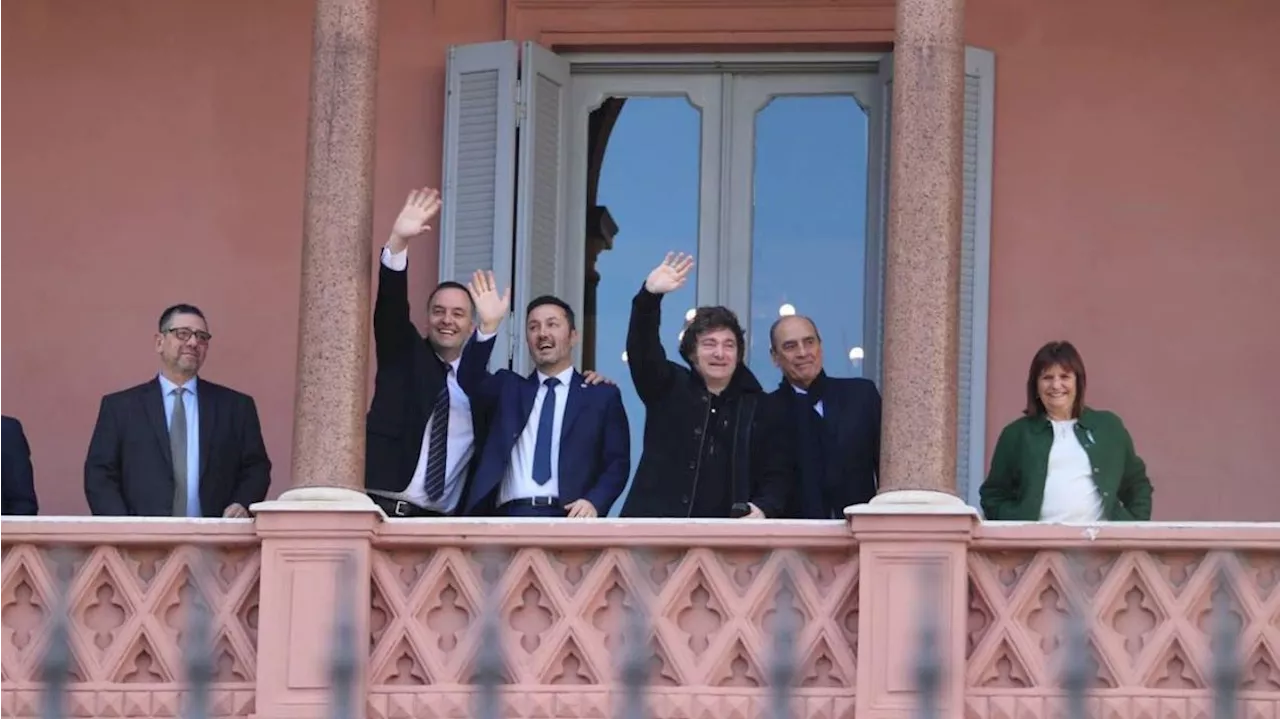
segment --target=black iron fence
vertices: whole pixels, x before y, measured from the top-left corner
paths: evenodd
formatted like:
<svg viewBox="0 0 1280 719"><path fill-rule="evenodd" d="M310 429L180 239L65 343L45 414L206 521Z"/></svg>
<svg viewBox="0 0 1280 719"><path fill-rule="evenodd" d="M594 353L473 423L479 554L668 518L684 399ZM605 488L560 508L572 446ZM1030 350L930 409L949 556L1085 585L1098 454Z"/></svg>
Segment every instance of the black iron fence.
<svg viewBox="0 0 1280 719"><path fill-rule="evenodd" d="M355 562L349 557L341 571L330 662L331 691L330 716L334 719L353 718L364 693L358 683L359 652L367 652L368 642L357 636L356 576ZM41 664L43 719L65 718L66 691L73 672L69 596L73 562L65 552L56 556L57 598L49 619L49 639ZM1233 622L1228 575L1220 568L1212 594L1211 675L1215 719L1236 718L1242 670L1237 624ZM473 677L476 700L472 716L476 719L496 719L502 715L501 689L504 679L499 602L494 588L505 558L497 551L485 557L486 604L481 613L480 646ZM781 572L774 588L778 619L772 624L767 677L770 698L765 715L774 719L789 717L798 668L793 646L799 630L799 612L791 611L795 596L791 567ZM180 716L190 719L208 719L214 668L210 610L199 591L189 594L188 629L183 634L184 698ZM644 605L628 603L622 651L618 668L619 703L615 714L622 719L642 719L651 716L645 705L651 658L650 629ZM1090 684L1098 669L1090 652L1085 593L1073 593L1063 632L1065 651L1058 678L1066 697L1066 718L1087 718ZM939 618L924 601L918 620L914 666L918 700L918 718L935 719L941 715L941 694L946 667L939 645ZM939 576L926 572L921 577L926 598L939 596Z"/></svg>

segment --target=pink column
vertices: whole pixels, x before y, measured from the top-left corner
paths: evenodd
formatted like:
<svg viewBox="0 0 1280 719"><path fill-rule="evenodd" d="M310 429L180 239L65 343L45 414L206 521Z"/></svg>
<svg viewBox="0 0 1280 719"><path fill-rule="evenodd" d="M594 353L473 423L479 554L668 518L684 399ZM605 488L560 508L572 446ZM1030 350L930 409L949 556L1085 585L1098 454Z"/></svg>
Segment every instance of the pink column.
<svg viewBox="0 0 1280 719"><path fill-rule="evenodd" d="M915 674L924 616L934 622L936 657L944 672L940 684L941 717L963 717L967 597L967 550L977 513L955 496L959 266L963 189L962 170L964 93L963 0L898 0L894 63L889 213L886 261L882 453L879 495L869 504L846 509L859 550L859 658L857 670L856 715L861 719L906 719L914 715L920 701Z"/></svg>
<svg viewBox="0 0 1280 719"><path fill-rule="evenodd" d="M368 657L371 545L383 513L364 495L364 431L369 334L370 266L378 0L317 0L313 42L296 404L292 472L295 486L276 501L254 504L255 526L262 541L255 718L264 719L320 719L329 715L335 619L343 591L353 593L356 680L355 717L366 715L365 669ZM343 574L348 561L353 574Z"/></svg>
<svg viewBox="0 0 1280 719"><path fill-rule="evenodd" d="M363 491L370 299L370 255L374 169L375 96L377 76L377 0L317 0L311 78L297 382L294 425L292 474L295 488L338 488Z"/></svg>
<svg viewBox="0 0 1280 719"><path fill-rule="evenodd" d="M963 0L898 0L894 64L888 231L886 255L881 493L909 490L955 493L959 268L963 189L962 172L964 89Z"/></svg>

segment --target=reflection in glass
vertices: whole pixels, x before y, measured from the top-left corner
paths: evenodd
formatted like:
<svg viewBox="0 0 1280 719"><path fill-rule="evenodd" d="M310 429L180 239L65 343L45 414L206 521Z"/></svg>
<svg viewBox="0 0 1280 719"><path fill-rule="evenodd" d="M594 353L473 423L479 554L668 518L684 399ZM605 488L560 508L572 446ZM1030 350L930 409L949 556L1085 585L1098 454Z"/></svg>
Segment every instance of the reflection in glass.
<svg viewBox="0 0 1280 719"><path fill-rule="evenodd" d="M782 377L770 358L769 328L780 315L807 315L815 321L822 337L826 372L833 376L862 376L864 283L866 255L867 116L852 96L777 96L757 114L755 128L754 191L749 365L768 391L776 387Z"/></svg>
<svg viewBox="0 0 1280 719"><path fill-rule="evenodd" d="M638 464L641 452L645 412L632 384L624 353L632 299L653 267L670 251L696 253L698 238L700 170L699 166L701 113L683 97L636 97L608 101L593 116L591 126L606 143L597 183L588 182L588 289L592 283L592 265L600 280L595 293L595 328L584 335L584 366L591 368L587 358L594 357L594 369L619 384L631 429L632 473ZM678 344L687 311L696 306L696 280L692 278L684 287L664 298L661 332L669 359L679 362ZM600 227L602 214L612 218L602 223L615 230L607 241L597 230L599 252L593 264L592 227ZM621 507L625 492L616 506Z"/></svg>

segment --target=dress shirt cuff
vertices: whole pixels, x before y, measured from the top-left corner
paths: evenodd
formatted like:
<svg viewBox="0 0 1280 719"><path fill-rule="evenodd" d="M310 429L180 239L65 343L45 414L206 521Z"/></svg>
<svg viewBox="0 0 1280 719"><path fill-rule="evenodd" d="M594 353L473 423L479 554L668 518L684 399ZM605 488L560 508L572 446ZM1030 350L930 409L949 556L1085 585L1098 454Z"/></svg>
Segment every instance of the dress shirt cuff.
<svg viewBox="0 0 1280 719"><path fill-rule="evenodd" d="M381 254L381 261L384 266L393 271L405 271L407 267L407 246L398 253L392 253L388 248L384 247Z"/></svg>
<svg viewBox="0 0 1280 719"><path fill-rule="evenodd" d="M486 333L481 330L477 329L476 332L476 342L485 342L496 337L497 332L490 333Z"/></svg>

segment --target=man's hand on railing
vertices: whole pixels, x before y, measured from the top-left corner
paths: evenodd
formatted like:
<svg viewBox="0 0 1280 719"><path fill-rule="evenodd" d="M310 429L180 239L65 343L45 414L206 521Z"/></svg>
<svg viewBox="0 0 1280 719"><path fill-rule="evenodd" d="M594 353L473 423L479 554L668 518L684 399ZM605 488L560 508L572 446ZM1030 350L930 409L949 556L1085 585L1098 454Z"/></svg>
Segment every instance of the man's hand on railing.
<svg viewBox="0 0 1280 719"><path fill-rule="evenodd" d="M564 506L568 518L596 518L598 513L594 505L589 501L585 499L579 499Z"/></svg>

